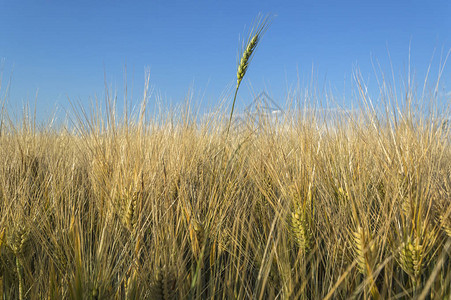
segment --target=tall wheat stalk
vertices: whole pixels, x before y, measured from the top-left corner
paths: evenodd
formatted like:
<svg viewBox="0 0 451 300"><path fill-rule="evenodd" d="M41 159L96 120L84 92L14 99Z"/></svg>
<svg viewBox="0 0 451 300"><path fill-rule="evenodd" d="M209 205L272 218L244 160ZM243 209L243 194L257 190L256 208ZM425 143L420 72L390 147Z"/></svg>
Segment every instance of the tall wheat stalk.
<svg viewBox="0 0 451 300"><path fill-rule="evenodd" d="M251 28L246 43L243 42L242 49L238 58L237 78L237 82L233 101L227 129L227 137L229 132L233 115L238 90L240 86L241 82L245 75L247 71L249 65L252 59L259 42L266 31L269 25L271 20L270 16L263 17L259 15L254 22L254 24Z"/></svg>

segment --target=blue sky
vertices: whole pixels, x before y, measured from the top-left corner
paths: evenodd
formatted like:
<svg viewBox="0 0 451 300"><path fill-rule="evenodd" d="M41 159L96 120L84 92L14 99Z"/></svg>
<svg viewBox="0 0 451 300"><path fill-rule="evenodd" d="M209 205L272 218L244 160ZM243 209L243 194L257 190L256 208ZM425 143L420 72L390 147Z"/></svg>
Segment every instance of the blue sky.
<svg viewBox="0 0 451 300"><path fill-rule="evenodd" d="M389 53L394 67L396 80L405 77L408 69L409 47L411 54L411 66L421 87L432 56L432 74L436 76L441 59L451 48L451 1L262 1L112 1L64 1L42 0L26 1L0 0L0 61L3 77L0 95L4 95L9 78L11 83L7 99L11 110L16 113L25 102L37 103L38 118L44 119L57 109L59 116L64 115L64 109L71 110L68 98L87 107L94 97L105 99L105 73L108 86L117 91L119 102L123 102L124 67L127 66L127 83L132 105L137 103L142 99L145 69L150 70L150 84L153 89L151 105L158 100L165 108L182 103L191 89L195 103L204 111L214 108L225 94L230 93L235 83L237 54L240 44L240 38L259 12L275 15L271 26L261 41L239 93L238 110L251 102L253 93L266 91L281 105L285 104L287 92L298 84L309 87L313 77L314 86L321 90L325 87L333 91L340 104L350 106L353 71L358 67L371 87L376 83L372 62L377 60L386 74L390 75ZM441 89L445 95L451 90L449 66L444 72Z"/></svg>

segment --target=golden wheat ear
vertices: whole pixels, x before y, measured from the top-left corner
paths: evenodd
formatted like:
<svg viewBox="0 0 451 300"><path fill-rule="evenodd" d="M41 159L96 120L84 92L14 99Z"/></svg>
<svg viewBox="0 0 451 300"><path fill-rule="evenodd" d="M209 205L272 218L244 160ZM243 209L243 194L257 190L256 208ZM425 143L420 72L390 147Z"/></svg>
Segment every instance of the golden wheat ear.
<svg viewBox="0 0 451 300"><path fill-rule="evenodd" d="M237 84L235 89L235 93L233 101L232 106L229 122L227 129L227 133L229 132L238 90L242 80L244 77L260 40L268 28L272 19L270 15L263 17L260 13L255 20L249 32L247 40L243 42L240 53L238 57L237 78Z"/></svg>

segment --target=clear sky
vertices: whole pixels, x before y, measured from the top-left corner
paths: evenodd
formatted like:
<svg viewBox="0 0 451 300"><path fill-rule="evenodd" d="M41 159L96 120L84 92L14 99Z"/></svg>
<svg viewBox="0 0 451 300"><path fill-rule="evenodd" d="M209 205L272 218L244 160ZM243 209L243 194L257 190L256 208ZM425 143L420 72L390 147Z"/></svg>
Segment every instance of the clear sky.
<svg viewBox="0 0 451 300"><path fill-rule="evenodd" d="M11 79L8 101L13 110L27 101L37 101L38 118L44 118L56 109L70 109L68 98L87 107L95 96L102 100L105 94L104 73L108 85L117 91L119 102L123 102L124 67L127 66L127 80L132 104L138 103L142 96L145 69L150 69L150 84L154 91L150 102L160 101L165 107L182 103L190 89L193 93L193 99L204 111L214 107L224 94L231 91L236 81L236 64L240 38L259 12L275 15L271 26L261 41L239 93L238 109L252 101L252 88L255 93L265 90L281 105L285 104L287 92L299 82L303 86L309 86L313 71L314 85L320 89L325 86L335 91L337 99L351 89L353 71L358 67L369 82L375 82L372 60L380 63L384 72L390 76L390 54L397 80L407 74L410 47L412 68L421 87L432 56L432 73L436 75L441 59L451 48L451 1L382 0L378 1L302 1L234 1L195 0L187 1L111 1L0 0L0 61L3 77L0 95L5 94L7 82ZM446 94L451 90L450 61L443 77L442 93Z"/></svg>

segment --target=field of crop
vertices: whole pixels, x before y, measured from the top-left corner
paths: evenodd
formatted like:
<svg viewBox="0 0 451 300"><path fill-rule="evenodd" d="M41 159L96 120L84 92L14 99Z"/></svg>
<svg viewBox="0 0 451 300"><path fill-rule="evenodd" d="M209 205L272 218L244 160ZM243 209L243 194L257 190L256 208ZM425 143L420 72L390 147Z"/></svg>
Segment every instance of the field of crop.
<svg viewBox="0 0 451 300"><path fill-rule="evenodd" d="M236 122L233 113L237 91L264 27L253 32L244 46L237 74L237 85L231 113L198 118L186 108L154 119L147 118L145 100L136 115L119 117L115 113L113 100L107 100L106 111L85 112L82 108L74 109L72 127L37 127L30 115L24 114L23 122L13 122L2 109L0 132L0 294L5 299L391 299L449 299L451 295L451 160L449 108L433 113L436 92L424 97L407 88L403 101L396 102L391 91L381 83L382 112L374 111L362 82L357 80L360 108L357 112L330 115L319 109L289 109L277 117L260 112ZM417 107L425 107L421 100L430 102L428 114Z"/></svg>
<svg viewBox="0 0 451 300"><path fill-rule="evenodd" d="M64 129L35 128L33 122L25 118L23 124L13 124L3 115L0 142L0 252L0 289L4 299L249 299L306 299L369 298L390 299L414 297L440 299L449 298L451 291L450 247L451 243L451 163L450 128L443 120L420 118L405 106L398 118L378 117L368 111L333 119L326 128L316 114L304 114L300 111L287 112L279 121L260 113L258 122L250 120L228 129L227 116L213 116L201 122L185 111L181 118L162 117L158 122L139 117L117 120L111 112L102 118L99 113L84 117L81 110L75 132Z"/></svg>

